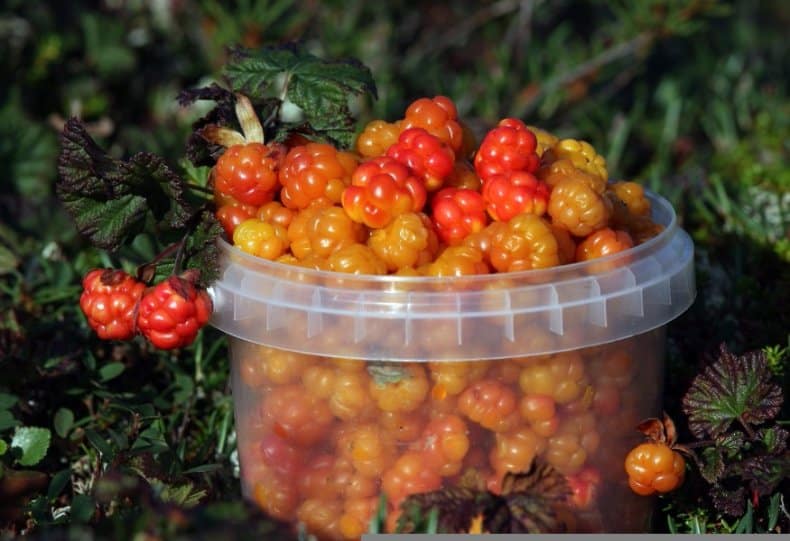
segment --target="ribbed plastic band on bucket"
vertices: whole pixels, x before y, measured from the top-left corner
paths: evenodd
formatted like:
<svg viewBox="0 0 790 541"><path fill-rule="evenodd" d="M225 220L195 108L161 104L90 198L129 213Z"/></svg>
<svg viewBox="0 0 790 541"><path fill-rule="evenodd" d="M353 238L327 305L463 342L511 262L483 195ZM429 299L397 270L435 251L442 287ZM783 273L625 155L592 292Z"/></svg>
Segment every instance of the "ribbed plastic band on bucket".
<svg viewBox="0 0 790 541"><path fill-rule="evenodd" d="M665 325L683 313L692 303L696 294L693 261L693 244L689 236L677 226L675 214L669 202L649 193L654 221L666 227L660 235L628 251L590 261L541 270L451 278L365 276L323 272L264 260L243 252L221 240L222 274L209 290L214 299L213 325L227 334L251 342L307 354L373 360L406 360L413 361L493 359L545 354L595 346L641 334Z"/></svg>

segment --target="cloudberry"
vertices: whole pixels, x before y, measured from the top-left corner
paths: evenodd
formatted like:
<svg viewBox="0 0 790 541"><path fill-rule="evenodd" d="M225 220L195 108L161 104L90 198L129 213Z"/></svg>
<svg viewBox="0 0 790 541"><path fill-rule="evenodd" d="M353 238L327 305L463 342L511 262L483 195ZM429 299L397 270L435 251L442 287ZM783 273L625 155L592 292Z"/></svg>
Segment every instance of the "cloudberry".
<svg viewBox="0 0 790 541"><path fill-rule="evenodd" d="M486 209L486 203L483 197L479 192L470 189L444 188L434 195L431 204L433 211L432 215L438 235L445 244L454 245L461 243L465 237L484 228L487 222Z"/></svg>
<svg viewBox="0 0 790 541"><path fill-rule="evenodd" d="M342 206L352 220L362 223L372 228L382 228L389 224L395 217L406 212L420 212L425 204L427 195L423 181L412 175L407 167L393 158L385 157L376 158L361 165L354 171L350 185L342 193Z"/></svg>
<svg viewBox="0 0 790 541"><path fill-rule="evenodd" d="M370 158L382 156L386 153L389 147L397 141L402 129L400 122L388 123L383 120L373 120L366 125L358 137L355 145L358 153L365 158Z"/></svg>
<svg viewBox="0 0 790 541"><path fill-rule="evenodd" d="M252 142L241 145L234 145L225 150L216 163L213 176L216 190L221 193L229 195L242 204L252 205L257 207L271 200L279 186L278 181L278 174L284 159L286 148L282 145L274 143L267 145L260 143Z"/></svg>
<svg viewBox="0 0 790 541"><path fill-rule="evenodd" d="M411 128L401 132L397 142L388 149L387 156L393 158L407 166L412 173L423 180L427 191L436 191L442 186L448 176L453 172L455 157L453 150L445 143L422 128Z"/></svg>
<svg viewBox="0 0 790 541"><path fill-rule="evenodd" d="M125 340L133 337L136 329L135 312L138 303L145 289L145 285L121 270L107 269L94 269L85 276L82 283L83 289L80 299L80 306L87 319L88 324L97 334L100 338L108 340Z"/></svg>
<svg viewBox="0 0 790 541"><path fill-rule="evenodd" d="M558 243L548 223L541 218L533 214L520 214L509 221L506 228L498 229L491 243L490 258L492 266L500 272L508 272L551 267L558 265L560 260Z"/></svg>
<svg viewBox="0 0 790 541"><path fill-rule="evenodd" d="M608 180L608 175L605 159L595 151L595 149L588 142L572 139L563 139L554 144L546 153L543 158L547 163L561 159L567 159L576 167L588 173L597 177L605 184Z"/></svg>
<svg viewBox="0 0 790 541"><path fill-rule="evenodd" d="M184 347L192 343L198 332L209 320L212 310L212 302L206 291L195 287L191 281L177 276L171 276L144 293L139 304L137 316L137 326L141 333L155 346L161 349L170 349Z"/></svg>
<svg viewBox="0 0 790 541"><path fill-rule="evenodd" d="M368 245L381 260L383 260L389 270L394 271L426 264L433 261L438 249L438 239L430 219L422 213L404 213L395 218L386 228L373 230L368 240Z"/></svg>
<svg viewBox="0 0 790 541"><path fill-rule="evenodd" d="M433 98L420 98L410 104L406 110L404 118L401 125L403 130L415 127L424 129L448 145L456 153L461 150L463 142L463 130L458 121L457 109L450 98L443 96L437 96Z"/></svg>
<svg viewBox="0 0 790 541"><path fill-rule="evenodd" d="M642 495L649 495L655 492L670 492L682 484L685 473L685 461L681 455L663 443L643 443L631 450L625 460L625 469L629 477L629 485L635 493Z"/></svg>
<svg viewBox="0 0 790 541"><path fill-rule="evenodd" d="M585 261L620 252L633 247L633 242L629 234L624 231L614 230L609 228L605 228L592 233L579 244L576 251L576 257L577 261Z"/></svg>
<svg viewBox="0 0 790 541"><path fill-rule="evenodd" d="M340 248L329 256L327 261L330 270L336 272L355 274L379 275L386 274L387 270L386 263L372 250L366 244L355 243Z"/></svg>
<svg viewBox="0 0 790 541"><path fill-rule="evenodd" d="M274 260L281 256L288 250L289 244L286 227L276 224L272 224L253 218L243 222L236 227L233 236L233 244L245 252L265 259Z"/></svg>
<svg viewBox="0 0 790 541"><path fill-rule="evenodd" d="M482 193L487 205L488 212L495 221L507 221L519 214L526 213L534 214L538 216L545 214L549 198L549 187L537 179L530 173L522 171L518 171L503 175L492 175L483 186Z"/></svg>
<svg viewBox="0 0 790 541"><path fill-rule="evenodd" d="M291 148L284 160L279 175L279 179L282 186L280 197L282 204L288 208L303 209L314 203L326 206L339 203L344 189L350 184L351 175L357 166L357 159L353 154L338 150L329 144L317 143L311 143Z"/></svg>
<svg viewBox="0 0 790 541"><path fill-rule="evenodd" d="M576 236L584 237L595 231L607 226L610 214L610 205L608 201L596 192L585 182L576 178L569 177L562 180L553 188L549 200L548 212L554 224L563 227Z"/></svg>
<svg viewBox="0 0 790 541"><path fill-rule="evenodd" d="M481 143L475 156L474 164L477 172L481 179L485 182L494 175L506 174L517 171L533 172L537 170L539 163L539 158L535 151L537 142L534 134L518 119L507 118L500 121L497 127L488 132Z"/></svg>

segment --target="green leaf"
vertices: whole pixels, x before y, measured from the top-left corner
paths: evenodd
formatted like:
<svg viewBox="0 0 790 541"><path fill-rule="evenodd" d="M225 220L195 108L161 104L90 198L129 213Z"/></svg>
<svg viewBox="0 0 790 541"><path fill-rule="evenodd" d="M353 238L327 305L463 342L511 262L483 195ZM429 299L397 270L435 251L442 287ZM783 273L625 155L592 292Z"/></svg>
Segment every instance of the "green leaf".
<svg viewBox="0 0 790 541"><path fill-rule="evenodd" d="M234 91L240 92L255 100L264 100L276 82L282 81L283 88L278 90L281 98L286 98L303 110L304 119L310 130L343 146L349 146L354 132L353 116L349 108L349 99L353 96L368 94L375 98L378 94L370 69L354 59L325 60L308 53L302 44L292 44L275 47L266 47L255 51L240 49L234 50L224 72Z"/></svg>
<svg viewBox="0 0 790 541"><path fill-rule="evenodd" d="M42 460L46 454L50 444L51 434L49 430L45 428L33 427L18 427L15 432L11 442L11 448L17 448L21 450L21 457L16 461L23 466L33 466Z"/></svg>
<svg viewBox="0 0 790 541"><path fill-rule="evenodd" d="M79 523L86 523L91 519L95 511L95 504L92 498L84 494L79 494L73 497L71 505L71 515L72 521Z"/></svg>
<svg viewBox="0 0 790 541"><path fill-rule="evenodd" d="M7 410L0 410L0 432L19 425L19 421L15 418L11 412Z"/></svg>
<svg viewBox="0 0 790 541"><path fill-rule="evenodd" d="M19 195L32 200L40 200L51 193L51 187L58 150L56 137L52 130L25 117L20 106L12 101L0 111L0 176L13 186Z"/></svg>
<svg viewBox="0 0 790 541"><path fill-rule="evenodd" d="M7 410L13 407L18 402L18 398L14 395L0 392L0 410Z"/></svg>
<svg viewBox="0 0 790 541"><path fill-rule="evenodd" d="M4 455L8 449L8 445L4 440L0 440L0 456ZM0 475L1 478L3 476L1 475Z"/></svg>
<svg viewBox="0 0 790 541"><path fill-rule="evenodd" d="M114 362L102 366L99 370L99 374L101 382L106 382L111 380L117 377L123 373L125 367L122 363L118 362Z"/></svg>
<svg viewBox="0 0 790 541"><path fill-rule="evenodd" d="M205 287L217 279L220 273L219 252L217 240L223 233L223 229L212 211L203 211L200 216L198 223L188 236L184 254L184 268L194 268L200 271L198 284Z"/></svg>
<svg viewBox="0 0 790 541"><path fill-rule="evenodd" d="M62 438L66 438L74 423L74 414L69 408L61 408L55 413L53 424L54 424L55 432Z"/></svg>
<svg viewBox="0 0 790 541"><path fill-rule="evenodd" d="M105 461L110 461L114 453L112 448L94 429L85 429L85 435L89 442L102 454Z"/></svg>
<svg viewBox="0 0 790 541"><path fill-rule="evenodd" d="M6 247L0 243L0 275L7 274L11 272L16 268L19 263L19 260L15 254Z"/></svg>
<svg viewBox="0 0 790 541"><path fill-rule="evenodd" d="M697 438L702 439L709 436L714 438L722 434L736 421L744 425L756 425L776 416L780 410L783 399L781 388L771 381L771 373L768 369L763 351L754 351L740 356L732 355L723 344L718 359L693 380L692 384L683 400L683 410L689 418L689 428Z"/></svg>
<svg viewBox="0 0 790 541"><path fill-rule="evenodd" d="M51 500L59 496L70 481L72 472L70 468L65 469L60 471L53 476L47 491L47 498Z"/></svg>
<svg viewBox="0 0 790 541"><path fill-rule="evenodd" d="M701 459L699 465L700 474L708 483L713 484L717 482L725 472L725 465L722 450L715 446L705 447L701 452Z"/></svg>
<svg viewBox="0 0 790 541"><path fill-rule="evenodd" d="M98 146L78 120L70 118L61 135L61 152L58 163L59 179L56 188L61 201L74 220L79 231L98 247L112 251L116 250L143 230L150 217L158 227L171 228L182 227L193 212L185 198L183 180L177 175L157 156L145 153L137 154L125 162L112 159Z"/></svg>

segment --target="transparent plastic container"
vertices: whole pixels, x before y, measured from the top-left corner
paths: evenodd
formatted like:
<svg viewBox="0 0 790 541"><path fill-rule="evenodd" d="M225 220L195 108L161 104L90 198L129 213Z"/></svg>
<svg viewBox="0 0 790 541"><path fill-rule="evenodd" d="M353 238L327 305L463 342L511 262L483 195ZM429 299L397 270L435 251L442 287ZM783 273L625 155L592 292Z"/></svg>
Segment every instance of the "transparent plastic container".
<svg viewBox="0 0 790 541"><path fill-rule="evenodd" d="M646 531L653 500L631 493L623 467L626 453L642 436L634 429L640 420L660 414L666 325L689 307L694 298L693 243L678 225L670 203L651 193L653 220L666 227L660 235L630 250L599 259L543 270L453 278L362 276L316 271L255 258L225 243L221 244L223 273L210 290L215 304L212 324L230 336L232 378L243 492L270 514L282 520L304 523L309 531L325 539L355 539L367 530L367 520L384 492L389 503L388 523L394 523L397 506L409 492L430 490L471 480L496 492L506 471L525 471L534 460L549 463L566 476L573 490L567 527L578 532Z"/></svg>

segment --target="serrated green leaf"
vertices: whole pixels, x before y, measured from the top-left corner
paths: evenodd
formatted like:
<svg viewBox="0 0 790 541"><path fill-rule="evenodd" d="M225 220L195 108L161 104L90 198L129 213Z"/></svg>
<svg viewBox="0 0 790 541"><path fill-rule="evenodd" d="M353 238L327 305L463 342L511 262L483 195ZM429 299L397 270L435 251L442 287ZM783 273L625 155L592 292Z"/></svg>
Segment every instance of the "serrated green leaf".
<svg viewBox="0 0 790 541"><path fill-rule="evenodd" d="M69 408L60 408L56 413L54 417L53 423L56 433L62 438L66 438L74 423L74 414Z"/></svg>
<svg viewBox="0 0 790 541"><path fill-rule="evenodd" d="M205 211L200 215L200 221L188 236L184 254L184 268L194 268L201 272L197 283L202 287L206 287L218 278L220 273L218 240L223 233L223 229L217 220L213 212Z"/></svg>
<svg viewBox="0 0 790 541"><path fill-rule="evenodd" d="M778 454L786 451L788 447L788 440L790 440L790 433L784 428L777 426L762 430L758 433L758 437L763 443L768 454Z"/></svg>
<svg viewBox="0 0 790 541"><path fill-rule="evenodd" d="M749 458L731 467L732 474L737 475L749 482L751 488L758 493L763 495L772 493L780 483L790 478L790 452L785 452L778 455L762 455Z"/></svg>
<svg viewBox="0 0 790 541"><path fill-rule="evenodd" d="M309 131L330 139L341 146L349 146L353 137L354 127L353 117L349 107L349 98L367 93L376 98L377 94L375 83L369 69L355 59L325 60L310 54L300 44L289 44L284 46L263 48L255 51L236 49L224 72L234 91L240 92L255 100L263 100L275 82L282 81L283 88L279 93L303 111L305 123L310 127Z"/></svg>
<svg viewBox="0 0 790 541"><path fill-rule="evenodd" d="M117 377L123 373L125 366L121 363L117 362L113 362L102 366L99 370L99 374L101 382L106 382L111 380Z"/></svg>
<svg viewBox="0 0 790 541"><path fill-rule="evenodd" d="M734 430L720 436L715 439L715 445L729 458L731 458L739 453L743 450L746 439L745 435L742 431Z"/></svg>
<svg viewBox="0 0 790 541"><path fill-rule="evenodd" d="M708 483L713 484L717 482L725 472L725 465L723 455L723 451L719 448L715 446L711 446L703 449L700 454L701 458L699 465L699 470L701 475Z"/></svg>
<svg viewBox="0 0 790 541"><path fill-rule="evenodd" d="M723 344L718 359L695 378L683 400L683 409L689 419L689 428L696 437L702 439L709 436L714 438L721 435L736 421L746 425L756 425L776 416L780 410L783 399L781 388L771 381L771 374L767 366L763 352L755 351L739 356L730 353Z"/></svg>
<svg viewBox="0 0 790 541"><path fill-rule="evenodd" d="M143 230L149 218L161 227L172 228L182 227L191 215L192 210L186 200L183 180L171 170L159 157L145 153L138 154L124 162L110 158L88 134L83 125L75 119L69 119L61 135L61 152L58 163L59 178L57 192L64 206L74 220L79 231L90 239L96 247L114 251Z"/></svg>
<svg viewBox="0 0 790 541"><path fill-rule="evenodd" d="M46 454L50 444L51 434L49 430L45 428L33 427L18 427L15 432L11 442L11 448L17 448L21 450L21 457L16 460L21 466L33 466L42 460Z"/></svg>

